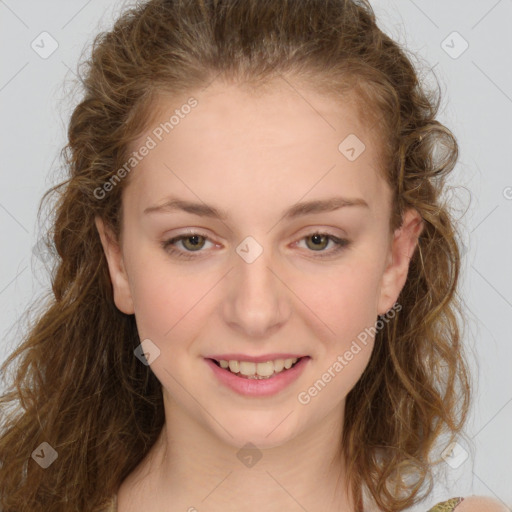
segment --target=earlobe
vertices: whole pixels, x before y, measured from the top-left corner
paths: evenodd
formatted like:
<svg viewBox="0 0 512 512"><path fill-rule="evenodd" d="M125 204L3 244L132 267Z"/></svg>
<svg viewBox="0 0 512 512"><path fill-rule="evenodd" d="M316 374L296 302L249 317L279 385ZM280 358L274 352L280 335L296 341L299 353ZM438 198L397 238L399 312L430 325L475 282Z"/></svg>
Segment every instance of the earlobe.
<svg viewBox="0 0 512 512"><path fill-rule="evenodd" d="M126 314L134 314L134 309L133 302L127 274L125 267L121 249L113 234L108 228L100 217L96 217L95 222L100 238L107 262L113 289L114 301L118 309Z"/></svg>
<svg viewBox="0 0 512 512"><path fill-rule="evenodd" d="M387 265L382 278L380 293L378 304L378 315L384 315L395 303L407 279L410 261L414 253L417 246L419 237L423 229L423 221L419 213L414 209L409 209L404 213L402 225L395 231L389 252Z"/></svg>

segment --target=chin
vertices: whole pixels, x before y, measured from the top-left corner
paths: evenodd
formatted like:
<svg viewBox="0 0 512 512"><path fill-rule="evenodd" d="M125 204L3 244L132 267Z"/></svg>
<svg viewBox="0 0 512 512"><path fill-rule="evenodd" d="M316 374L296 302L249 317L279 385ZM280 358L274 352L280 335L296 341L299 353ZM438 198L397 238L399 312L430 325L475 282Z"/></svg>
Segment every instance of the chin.
<svg viewBox="0 0 512 512"><path fill-rule="evenodd" d="M230 415L224 415L222 419L219 416L219 424L227 426L225 431L216 421L214 425L210 424L215 431L216 435L222 438L225 443L235 448L240 449L250 443L261 449L266 449L280 446L294 439L298 434L296 422L296 413L283 409L276 411L244 411L246 412L237 411Z"/></svg>

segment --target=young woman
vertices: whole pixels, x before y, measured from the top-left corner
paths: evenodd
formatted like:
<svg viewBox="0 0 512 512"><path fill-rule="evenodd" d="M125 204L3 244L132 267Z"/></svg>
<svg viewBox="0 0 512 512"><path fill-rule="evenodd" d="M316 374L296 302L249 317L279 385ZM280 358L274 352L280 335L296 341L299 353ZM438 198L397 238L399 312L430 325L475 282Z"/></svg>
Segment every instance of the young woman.
<svg viewBox="0 0 512 512"><path fill-rule="evenodd" d="M457 161L457 143L450 131L435 119L440 97L423 89L403 51L378 28L370 5L364 1L152 0L122 14L111 32L98 35L83 80L86 94L71 116L66 154L70 178L50 191L58 194L51 236L59 258L53 278L53 298L22 344L3 365L18 362L13 384L1 401L19 405L5 417L0 443L0 505L4 511L209 511L402 511L419 503L429 495L439 451L462 434L470 402L468 370L459 333L459 304L456 297L460 260L455 228L440 199L446 177ZM498 511L507 509L489 498L455 497L431 510Z"/></svg>

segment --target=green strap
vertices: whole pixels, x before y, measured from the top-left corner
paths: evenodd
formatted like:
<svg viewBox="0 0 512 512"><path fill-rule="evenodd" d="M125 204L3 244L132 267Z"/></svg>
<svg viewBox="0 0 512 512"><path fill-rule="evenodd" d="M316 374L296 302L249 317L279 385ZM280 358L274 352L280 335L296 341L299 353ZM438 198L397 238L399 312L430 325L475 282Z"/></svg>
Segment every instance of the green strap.
<svg viewBox="0 0 512 512"><path fill-rule="evenodd" d="M427 512L452 512L455 508L458 505L462 502L464 498L460 497L456 497L458 498L453 498L447 501L440 503L436 505Z"/></svg>

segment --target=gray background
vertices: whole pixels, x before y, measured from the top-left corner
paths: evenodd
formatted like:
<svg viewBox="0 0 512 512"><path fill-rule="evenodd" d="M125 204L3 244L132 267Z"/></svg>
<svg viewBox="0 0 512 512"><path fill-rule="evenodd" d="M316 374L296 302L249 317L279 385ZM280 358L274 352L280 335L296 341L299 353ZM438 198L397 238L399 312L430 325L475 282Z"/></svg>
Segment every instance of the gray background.
<svg viewBox="0 0 512 512"><path fill-rule="evenodd" d="M512 508L512 481L510 465L512 458L512 346L508 322L512 314L512 278L510 267L512 260L512 179L510 151L512 142L509 120L512 115L512 0L433 1L421 0L372 0L381 29L418 56L421 76L431 84L433 79L429 69L433 68L442 86L443 102L439 119L454 132L460 145L460 159L450 182L455 188L448 197L459 208L466 249L463 262L462 293L470 310L465 338L471 356L477 395L467 431L475 446L474 454L462 438L442 469L433 494L427 503L412 510L424 511L430 503L452 496L478 494L494 496ZM0 0L0 50L2 58L0 73L0 138L2 145L0 171L0 230L2 246L0 272L0 362L22 338L22 315L32 301L43 294L48 285L41 254L33 249L42 233L36 218L39 201L44 191L59 179L60 165L59 152L65 141L67 121L77 97L71 89L80 55L98 31L108 28L125 2L104 0L74 1ZM47 31L59 46L52 54L44 58L39 54L51 50L50 36L39 36ZM469 452L469 458L462 463L465 451ZM39 44L38 53L30 46Z"/></svg>

